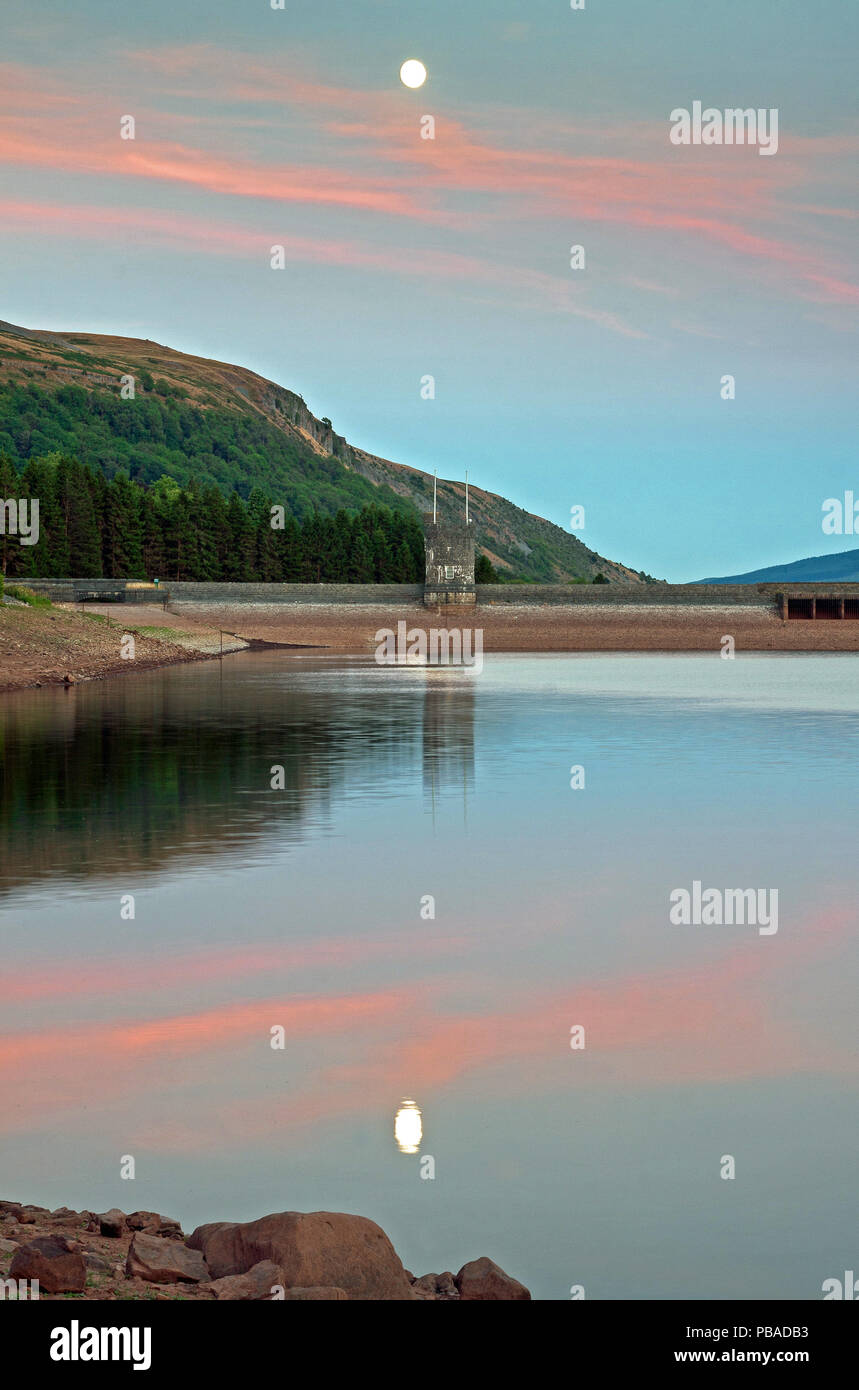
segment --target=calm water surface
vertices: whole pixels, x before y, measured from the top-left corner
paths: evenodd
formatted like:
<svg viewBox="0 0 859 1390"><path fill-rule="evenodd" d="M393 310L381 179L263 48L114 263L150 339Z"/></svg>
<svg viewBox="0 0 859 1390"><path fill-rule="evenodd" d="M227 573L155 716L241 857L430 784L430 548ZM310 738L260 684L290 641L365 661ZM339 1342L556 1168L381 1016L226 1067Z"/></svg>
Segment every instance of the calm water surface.
<svg viewBox="0 0 859 1390"><path fill-rule="evenodd" d="M626 656L494 657L475 672L386 668L361 660L250 653L211 663L0 699L2 1011L0 1196L54 1205L159 1209L192 1225L290 1208L358 1211L380 1222L413 1272L444 1271L485 1252L545 1298L566 1298L575 1283L591 1298L820 1298L822 1280L856 1267L857 797L859 790L859 657ZM669 925L669 893L696 880L708 887L778 888L780 930ZM422 1137L396 1143L393 1117L408 1099L422 1112ZM135 1181L119 1179L122 1155L135 1156ZM722 1156L735 1157L736 1179L720 1179ZM573 1026L585 1027L586 1049L570 1049ZM570 789L572 766L584 767L585 788Z"/></svg>

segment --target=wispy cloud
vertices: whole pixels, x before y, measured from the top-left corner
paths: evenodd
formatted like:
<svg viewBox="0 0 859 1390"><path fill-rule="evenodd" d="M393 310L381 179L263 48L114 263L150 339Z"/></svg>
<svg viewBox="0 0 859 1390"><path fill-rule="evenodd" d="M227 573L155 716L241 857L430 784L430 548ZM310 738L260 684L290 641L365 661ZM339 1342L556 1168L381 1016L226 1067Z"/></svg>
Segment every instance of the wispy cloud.
<svg viewBox="0 0 859 1390"><path fill-rule="evenodd" d="M831 225L856 217L849 208L796 200L799 189L814 186L822 153L852 154L857 142L842 135L783 139L778 162L752 160L745 149L680 151L670 148L664 130L622 123L610 130L556 127L551 143L542 117L517 110L497 130L485 112L439 114L436 140L420 139L418 107L393 90L364 90L315 80L309 65L275 63L208 44L195 43L126 53L120 60L127 72L145 74L138 140L120 141L116 100L104 89L94 104L84 76L74 83L52 71L6 64L0 68L0 109L6 113L0 138L0 162L37 169L157 183L188 189L185 216L201 213L194 200L201 194L254 210L262 203L335 210L384 220L393 227L385 257L397 274L418 251L414 238L396 233L397 222L422 225L453 240L447 252L436 243L419 250L421 267L431 276L499 285L502 279L485 255L495 227L508 236L518 221L542 224L533 247L561 235L571 238L589 222L638 233L667 256L678 237L703 264L715 246L730 254L723 267L732 277L765 276L783 291L822 303L853 306L859 295L834 247L823 250L806 235L784 236L789 219L821 218ZM611 309L597 307L562 289L562 280L521 264L503 274L541 302L558 297L570 311L628 336L646 336ZM326 235L324 259L341 264L378 264L380 237L367 225L362 256L352 229L348 246ZM308 135L303 155L286 160L272 152L271 137L286 118L298 123L287 136L294 151ZM201 248L218 251L237 233L213 222ZM80 207L72 213L83 228Z"/></svg>
<svg viewBox="0 0 859 1390"><path fill-rule="evenodd" d="M170 1104L171 1089L179 1084L189 1106L188 1132L198 1142L232 1133L240 1143L254 1134L387 1106L404 1093L426 1096L472 1075L505 1069L507 1090L549 1084L563 1063L566 1082L657 1086L803 1074L856 1076L857 1060L822 1031L816 1038L796 1028L789 1008L790 985L814 962L837 953L849 938L850 913L835 909L804 922L775 955L755 939L694 964L559 985L556 981L517 987L514 1005L502 975L493 985L481 970L481 1002L463 1006L475 982L460 945L450 943L445 969L417 967L414 978L393 986L336 993L284 993L255 1000L239 999L191 1011L147 1013L122 986L122 1020L46 1025L0 1036L0 1070L7 1099L2 1124L6 1129L52 1124L58 1112L82 1123L93 1104L93 1078L98 1077L99 1104L110 1107L121 1095L134 1094L136 1107L149 1115L166 1101L171 1118L164 1132L147 1128L148 1143L182 1147L184 1131ZM247 1058L257 1050L266 1055L270 1028L280 1024L294 1046L312 1039L313 1050L274 1111L263 1071ZM571 1024L584 1024L588 1035L587 1068L576 1073L567 1043ZM269 945L248 948L248 967L256 969L267 955L274 967L285 963ZM232 1077L233 1101L223 1101L223 1076ZM241 1078L253 1075L260 1094L251 1094ZM311 947L305 947L304 966L319 962ZM243 972L237 953L236 978Z"/></svg>

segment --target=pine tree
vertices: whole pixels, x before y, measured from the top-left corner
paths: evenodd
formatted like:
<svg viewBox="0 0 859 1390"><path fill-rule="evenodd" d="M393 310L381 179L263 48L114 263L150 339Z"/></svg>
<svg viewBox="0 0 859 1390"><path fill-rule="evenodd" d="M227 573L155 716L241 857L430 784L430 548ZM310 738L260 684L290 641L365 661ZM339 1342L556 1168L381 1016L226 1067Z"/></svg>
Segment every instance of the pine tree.
<svg viewBox="0 0 859 1390"><path fill-rule="evenodd" d="M274 533L277 539L280 560L279 575L280 582L289 583L301 583L302 561L302 550L301 529L293 516L285 517L284 531Z"/></svg>
<svg viewBox="0 0 859 1390"><path fill-rule="evenodd" d="M491 562L486 555L480 554L477 558L475 566L475 582L485 584L496 584L500 581L498 574Z"/></svg>
<svg viewBox="0 0 859 1390"><path fill-rule="evenodd" d="M154 492L150 489L144 493L142 502L143 558L145 575L149 580L165 578L168 574L165 547L165 515Z"/></svg>
<svg viewBox="0 0 859 1390"><path fill-rule="evenodd" d="M224 565L223 579L239 582L247 582L252 568L252 547L253 537L248 522L246 508L238 493L234 491L230 495L227 508L227 532L228 542Z"/></svg>
<svg viewBox="0 0 859 1390"><path fill-rule="evenodd" d="M7 514L5 510L2 517L3 525L0 535L0 572L10 577L16 577L21 572L19 568L21 561L18 553L22 548L18 537L7 531ZM17 509L18 500L23 495L21 481L9 455L3 452L0 456L0 504L14 501Z"/></svg>
<svg viewBox="0 0 859 1390"><path fill-rule="evenodd" d="M198 514L200 578L209 581L217 581L221 578L227 549L227 504L219 488L211 486L204 489Z"/></svg>
<svg viewBox="0 0 859 1390"><path fill-rule="evenodd" d="M359 583L372 583L374 576L374 560L372 547L369 539L363 527L357 527L349 569L348 578L350 582Z"/></svg>
<svg viewBox="0 0 859 1390"><path fill-rule="evenodd" d="M83 467L76 459L62 459L58 472L58 492L65 515L69 562L68 574L77 578L99 578L102 573L101 547L91 471Z"/></svg>
<svg viewBox="0 0 859 1390"><path fill-rule="evenodd" d="M131 482L125 473L119 472L108 486L105 498L102 540L103 571L110 578L144 578L143 553L143 530L141 512L141 495L139 487Z"/></svg>

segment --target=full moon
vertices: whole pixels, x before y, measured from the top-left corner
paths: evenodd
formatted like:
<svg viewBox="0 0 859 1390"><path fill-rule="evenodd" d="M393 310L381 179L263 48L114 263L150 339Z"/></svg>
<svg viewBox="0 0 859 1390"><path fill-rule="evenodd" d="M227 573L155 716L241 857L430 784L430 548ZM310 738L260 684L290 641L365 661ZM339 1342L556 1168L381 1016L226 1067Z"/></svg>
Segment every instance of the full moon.
<svg viewBox="0 0 859 1390"><path fill-rule="evenodd" d="M396 1114L394 1128L395 1138L400 1151L407 1154L413 1154L418 1152L422 1137L422 1120L420 1108L410 1099L405 1099Z"/></svg>
<svg viewBox="0 0 859 1390"><path fill-rule="evenodd" d="M404 85L413 89L420 88L425 83L427 76L427 71L423 63L415 59L411 59L404 62L400 70L400 78Z"/></svg>

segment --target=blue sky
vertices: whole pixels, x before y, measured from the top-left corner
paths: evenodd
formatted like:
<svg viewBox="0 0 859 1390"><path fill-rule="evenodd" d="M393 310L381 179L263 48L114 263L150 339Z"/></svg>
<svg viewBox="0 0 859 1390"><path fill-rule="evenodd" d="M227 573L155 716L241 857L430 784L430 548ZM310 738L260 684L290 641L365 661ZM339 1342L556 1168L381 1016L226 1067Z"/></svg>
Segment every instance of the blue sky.
<svg viewBox="0 0 859 1390"><path fill-rule="evenodd" d="M159 0L119 10L112 0L32 6L7 0L0 21L0 316L28 326L148 337L184 350L246 365L297 391L351 441L388 458L475 481L565 526L574 503L586 506L585 543L616 560L679 581L852 547L856 538L823 535L821 502L859 485L855 448L857 100L853 70L859 11L846 0L702 4L588 0L583 13L558 0L416 4L408 0L290 0L277 12L266 1ZM754 147L671 146L668 113L697 99L712 107L779 108L779 153L765 159ZM397 70L407 56L423 60L430 78L419 93L401 86ZM271 245L286 246L286 270L270 270ZM135 115L135 140L119 140L120 116ZM570 270L570 245L585 246L586 270ZM420 118L435 116L436 140L420 140ZM736 377L736 400L720 399L722 375ZM420 399L423 375L436 377L436 399Z"/></svg>

